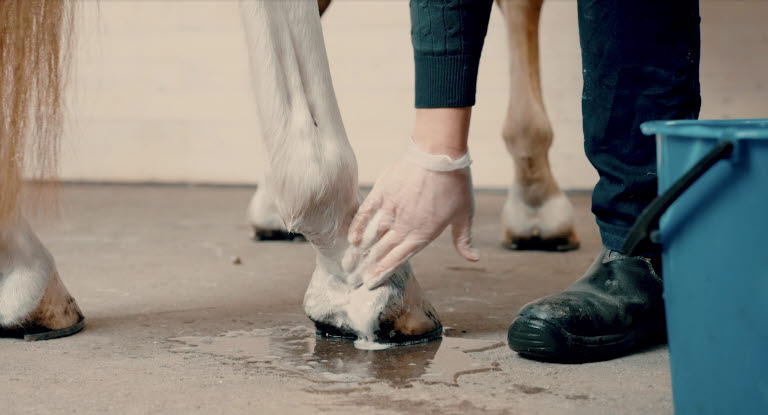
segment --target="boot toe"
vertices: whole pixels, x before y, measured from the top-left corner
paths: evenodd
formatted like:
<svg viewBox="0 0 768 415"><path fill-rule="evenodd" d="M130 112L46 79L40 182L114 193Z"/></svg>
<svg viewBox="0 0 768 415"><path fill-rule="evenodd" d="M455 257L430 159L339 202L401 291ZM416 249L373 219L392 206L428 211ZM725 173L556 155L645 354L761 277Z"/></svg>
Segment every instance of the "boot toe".
<svg viewBox="0 0 768 415"><path fill-rule="evenodd" d="M608 253L604 251L584 276L562 292L532 302L524 306L509 328L508 335L509 347L523 356L540 360L570 362L584 362L610 359L626 353L641 343L655 343L664 339L665 329L661 282L645 260L634 258L626 258L602 261Z"/></svg>
<svg viewBox="0 0 768 415"><path fill-rule="evenodd" d="M575 292L568 291L552 295L530 303L522 308L517 318L528 320L535 320L546 321L550 325L557 327L566 332L573 335L586 336L594 335L598 332L603 331L612 324L603 317L607 315L614 316L619 312L609 303L607 304L594 294L586 292Z"/></svg>

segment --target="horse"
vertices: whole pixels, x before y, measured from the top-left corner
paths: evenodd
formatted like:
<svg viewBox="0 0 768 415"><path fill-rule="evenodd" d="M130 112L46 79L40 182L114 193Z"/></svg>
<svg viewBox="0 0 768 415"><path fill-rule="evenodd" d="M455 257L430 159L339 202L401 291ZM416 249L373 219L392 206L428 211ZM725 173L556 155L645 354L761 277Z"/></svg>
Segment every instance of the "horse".
<svg viewBox="0 0 768 415"><path fill-rule="evenodd" d="M348 141L334 91L319 17L332 0L240 0L239 4L249 57L251 81L267 155L265 178L250 201L249 218L257 236L301 234L316 250L316 265L304 298L303 308L316 327L318 335L354 339L360 348L376 348L426 341L443 335L439 316L421 290L408 261L393 271L389 283L372 290L362 287L358 276L345 272L340 262L349 245L345 234L360 202L355 155ZM0 331L34 341L74 334L84 327L83 314L59 277L53 258L26 220L21 196L25 173L33 172L35 180L54 181L63 119L62 97L73 46L76 5L74 0L0 0L0 166ZM553 179L547 156L552 140L552 130L542 100L538 53L538 23L543 0L496 0L506 19L510 57L511 92L502 136L515 165L515 174L501 216L503 245L511 249L571 250L579 246L574 230L572 206Z"/></svg>

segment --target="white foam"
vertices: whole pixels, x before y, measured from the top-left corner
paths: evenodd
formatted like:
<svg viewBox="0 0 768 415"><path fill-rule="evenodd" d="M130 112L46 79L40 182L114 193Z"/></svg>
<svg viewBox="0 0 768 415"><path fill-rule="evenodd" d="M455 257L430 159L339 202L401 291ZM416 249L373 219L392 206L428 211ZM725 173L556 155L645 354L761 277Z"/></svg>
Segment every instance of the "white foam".
<svg viewBox="0 0 768 415"><path fill-rule="evenodd" d="M380 343L366 339L360 338L354 341L355 348L362 350L383 350L391 348L394 345Z"/></svg>

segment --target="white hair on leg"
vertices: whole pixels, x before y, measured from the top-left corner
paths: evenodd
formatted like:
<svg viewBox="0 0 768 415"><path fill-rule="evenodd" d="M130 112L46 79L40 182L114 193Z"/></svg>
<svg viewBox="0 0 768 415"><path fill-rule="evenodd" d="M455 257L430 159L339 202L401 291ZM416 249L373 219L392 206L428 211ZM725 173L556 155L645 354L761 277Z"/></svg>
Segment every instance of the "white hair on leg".
<svg viewBox="0 0 768 415"><path fill-rule="evenodd" d="M268 188L266 180L262 180L257 189L253 195L249 204L247 214L249 222L254 230L275 231L287 231L286 227L276 205L276 196Z"/></svg>
<svg viewBox="0 0 768 415"><path fill-rule="evenodd" d="M316 1L263 1L241 0L241 9L250 52L252 81L258 106L269 166L267 177L269 187L276 196L276 203L289 231L302 233L311 241L324 245L330 242L356 205L357 164L343 126L331 80Z"/></svg>
<svg viewBox="0 0 768 415"><path fill-rule="evenodd" d="M341 260L348 246L346 234L349 223L359 203L357 196L357 164L345 131L334 92L321 29L316 1L269 1L241 0L240 4L250 56L252 80L268 159L266 185L274 196L278 211L289 231L303 234L317 251L317 265L304 300L305 310L312 320L340 331L352 332L364 341L418 336L439 331L441 326L431 306L424 300L407 264L395 270L390 283L375 290L368 290L342 270Z"/></svg>
<svg viewBox="0 0 768 415"><path fill-rule="evenodd" d="M510 186L507 199L502 211L502 223L505 229L514 231L517 237L528 237L553 238L566 235L574 228L573 218L573 208L566 196L560 193L549 198L538 206L531 206L525 203L525 199L523 195L523 190L516 182Z"/></svg>
<svg viewBox="0 0 768 415"><path fill-rule="evenodd" d="M498 4L504 15L506 22L509 57L510 92L506 118L502 134L508 151L514 160L515 178L509 189L507 200L501 214L503 229L503 245L515 249L568 250L578 246L578 239L574 231L572 206L560 190L552 174L548 158L548 154L553 138L553 131L544 104L541 87L539 60L539 38L538 31L542 0L524 0L520 1L500 0Z"/></svg>
<svg viewBox="0 0 768 415"><path fill-rule="evenodd" d="M38 239L26 221L22 219L6 225L0 235L0 327L12 327L24 323L37 307L44 294L50 279L55 273L55 264L51 255Z"/></svg>

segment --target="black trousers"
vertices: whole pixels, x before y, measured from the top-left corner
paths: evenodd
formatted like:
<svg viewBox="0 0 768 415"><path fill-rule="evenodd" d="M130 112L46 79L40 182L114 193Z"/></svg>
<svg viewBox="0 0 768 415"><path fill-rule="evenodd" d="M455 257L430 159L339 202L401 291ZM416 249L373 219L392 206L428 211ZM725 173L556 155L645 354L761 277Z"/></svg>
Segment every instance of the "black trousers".
<svg viewBox="0 0 768 415"><path fill-rule="evenodd" d="M654 138L642 135L638 125L649 120L672 119L694 119L698 117L701 102L699 80L700 40L698 0L578 0L578 15L584 82L582 104L585 154L600 176L592 195L592 210L596 217L605 248L619 251L628 231L640 213L657 194L656 151ZM646 246L643 253L647 255L658 254L658 246Z"/></svg>

